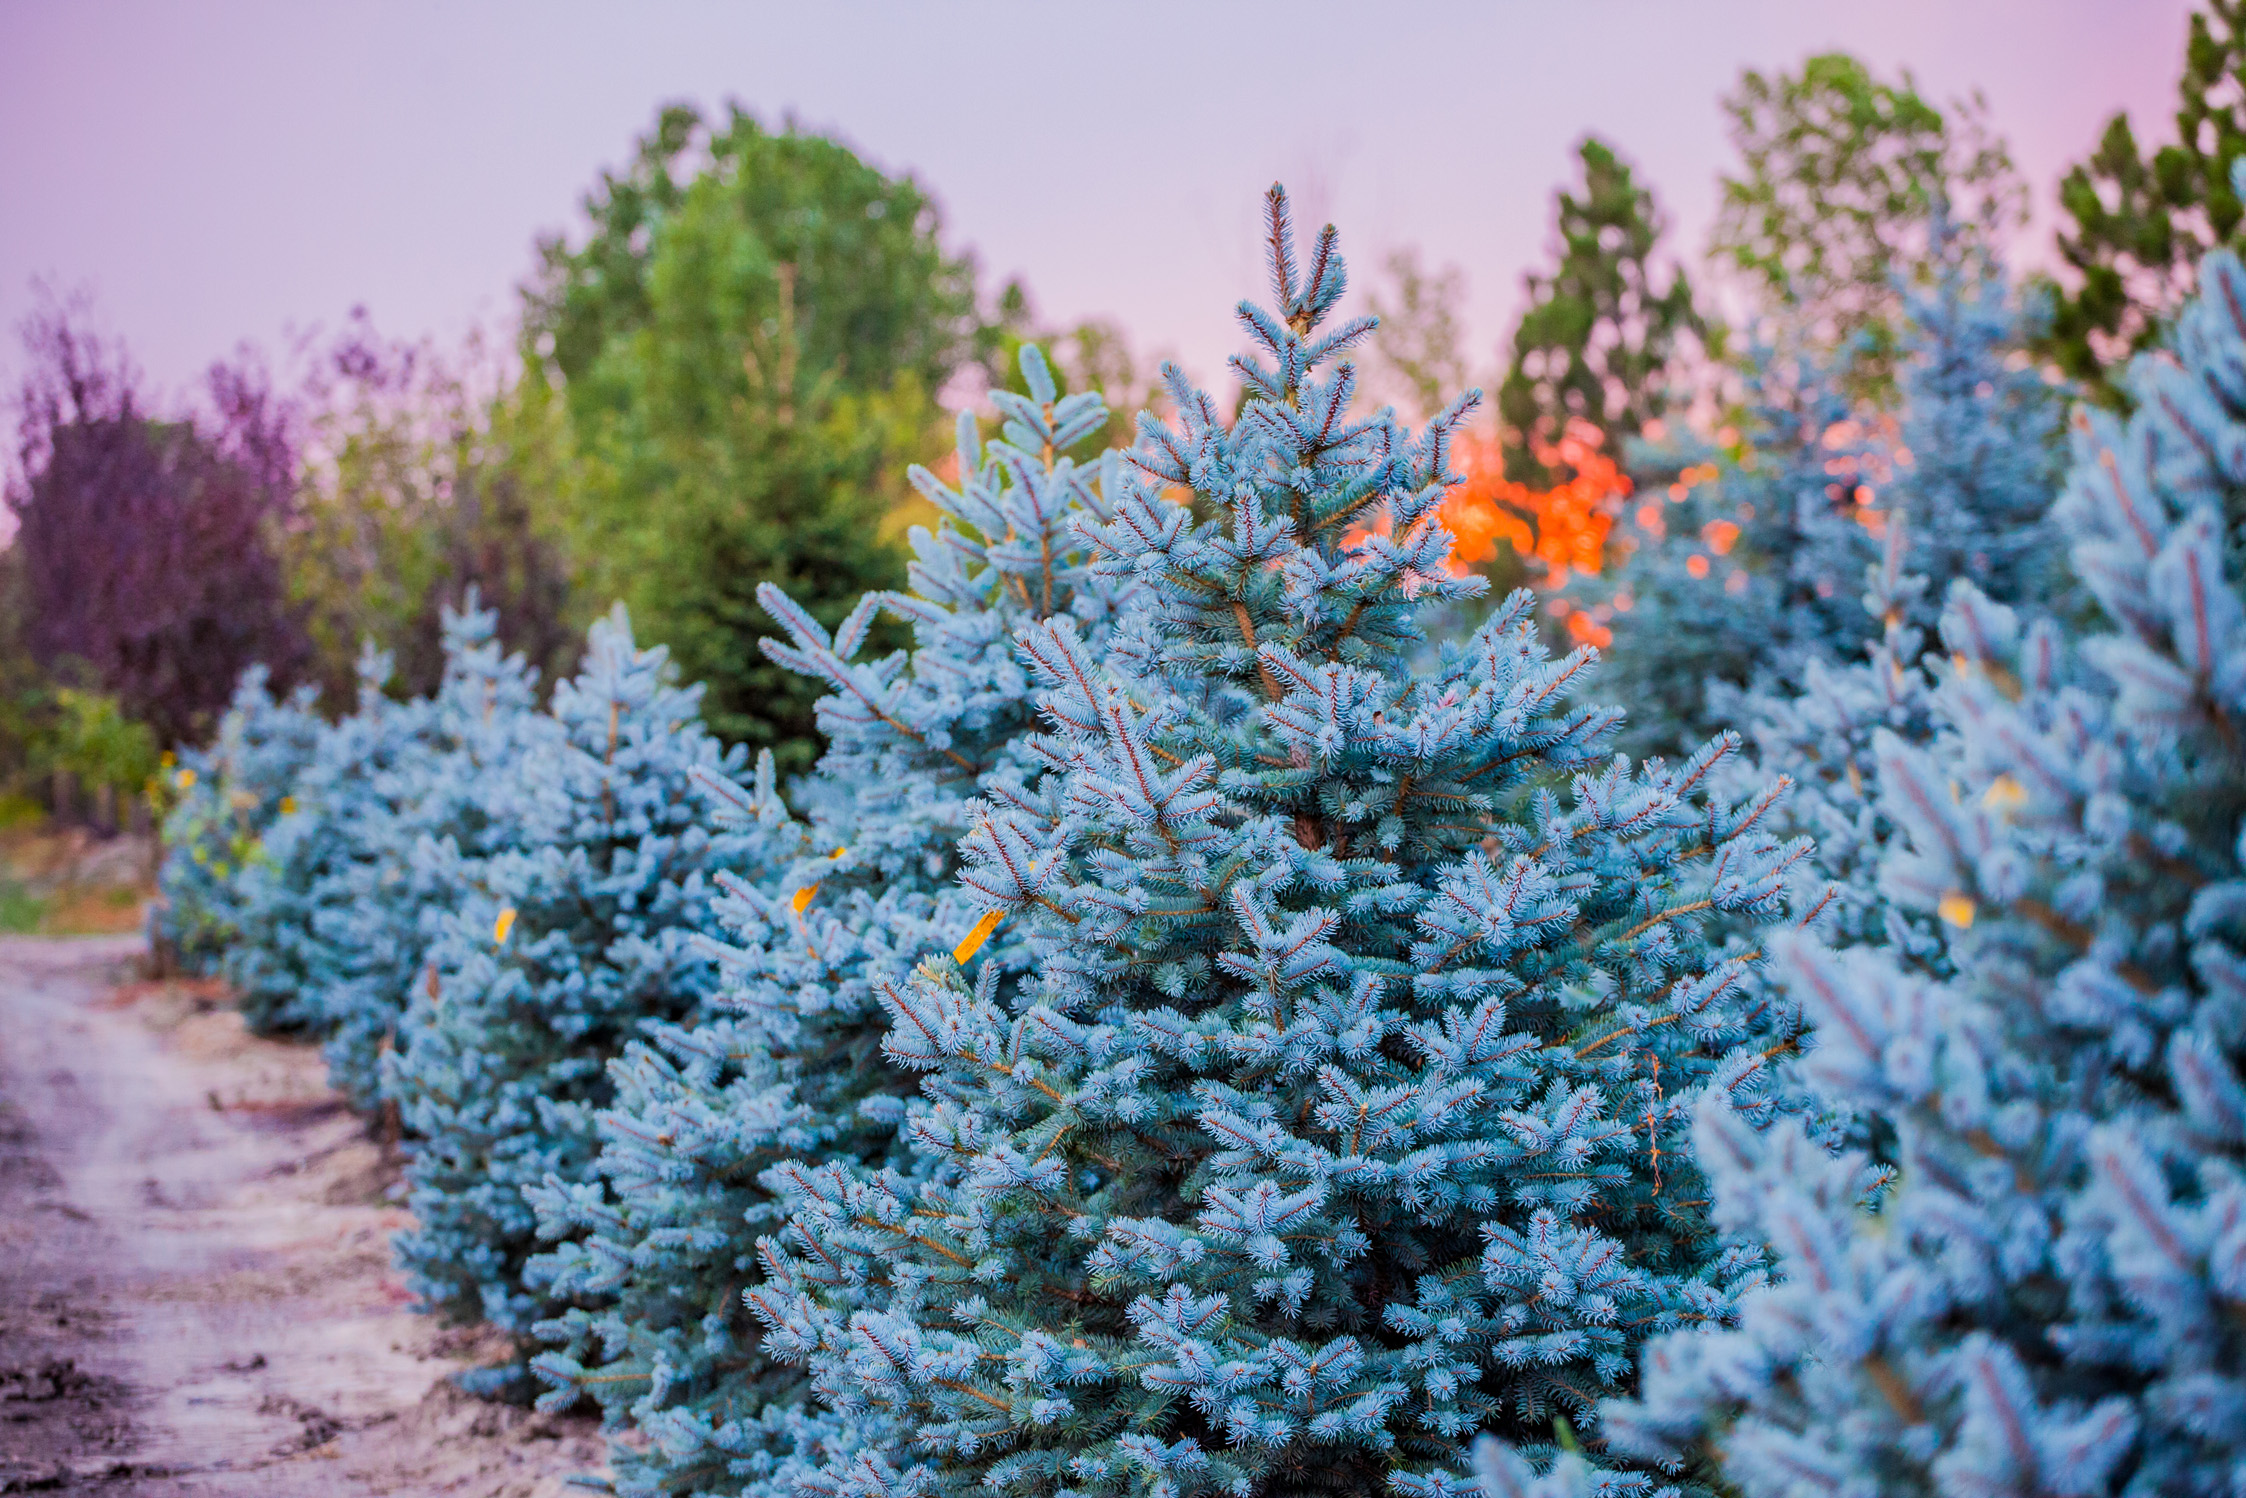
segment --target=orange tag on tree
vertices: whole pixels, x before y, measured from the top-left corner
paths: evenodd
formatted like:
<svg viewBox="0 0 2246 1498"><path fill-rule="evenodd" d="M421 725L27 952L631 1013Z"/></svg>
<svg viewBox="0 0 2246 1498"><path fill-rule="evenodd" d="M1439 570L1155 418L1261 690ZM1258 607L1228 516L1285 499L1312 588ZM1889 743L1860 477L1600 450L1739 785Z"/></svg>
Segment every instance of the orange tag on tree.
<svg viewBox="0 0 2246 1498"><path fill-rule="evenodd" d="M821 881L814 881L812 884L798 891L792 898L792 907L795 913L800 916L812 901L820 887ZM829 855L831 861L840 861L848 852L847 847L838 847Z"/></svg>
<svg viewBox="0 0 2246 1498"><path fill-rule="evenodd" d="M1982 799L1984 806L1994 809L2001 813L2009 812L2025 804L2028 798L2025 790L2016 779L2007 774L1999 774L1984 791Z"/></svg>
<svg viewBox="0 0 2246 1498"><path fill-rule="evenodd" d="M1961 930L1969 928L1973 923L1977 910L1975 901L1963 892L1952 890L1943 895L1938 904L1938 913L1944 922Z"/></svg>
<svg viewBox="0 0 2246 1498"><path fill-rule="evenodd" d="M517 914L515 909L510 906L501 908L496 919L494 929L494 946L504 945L509 936Z"/></svg>
<svg viewBox="0 0 2246 1498"><path fill-rule="evenodd" d="M1003 911L993 910L984 914L954 950L955 963L963 964L975 954L1003 919Z"/></svg>

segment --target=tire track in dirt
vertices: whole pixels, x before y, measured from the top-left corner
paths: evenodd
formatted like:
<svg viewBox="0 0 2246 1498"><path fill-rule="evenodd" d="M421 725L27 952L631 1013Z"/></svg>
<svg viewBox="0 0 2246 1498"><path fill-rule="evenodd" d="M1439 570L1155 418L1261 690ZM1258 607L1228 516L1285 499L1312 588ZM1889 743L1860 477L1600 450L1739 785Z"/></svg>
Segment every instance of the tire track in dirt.
<svg viewBox="0 0 2246 1498"><path fill-rule="evenodd" d="M128 982L137 939L0 939L0 1492L65 1491L256 1498L383 1493L558 1498L567 1476L603 1467L593 1423L486 1405L458 1393L444 1376L476 1360L476 1340L415 1315L389 1259L389 1238L408 1218L384 1196L395 1172L326 1085L314 1049L252 1038L207 985Z"/></svg>

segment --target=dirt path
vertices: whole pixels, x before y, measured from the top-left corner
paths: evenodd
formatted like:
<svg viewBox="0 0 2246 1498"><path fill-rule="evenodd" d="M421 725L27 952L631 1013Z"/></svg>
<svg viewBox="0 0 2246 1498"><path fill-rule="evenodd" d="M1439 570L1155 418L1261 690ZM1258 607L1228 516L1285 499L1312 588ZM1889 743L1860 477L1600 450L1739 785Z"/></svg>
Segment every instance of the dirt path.
<svg viewBox="0 0 2246 1498"><path fill-rule="evenodd" d="M406 1215L383 1195L391 1177L361 1124L333 1098L311 1049L251 1038L206 989L124 982L136 939L0 939L0 1492L69 1491L238 1498L378 1494L546 1498L603 1463L592 1423L489 1406L457 1393L443 1376L473 1360L476 1349L411 1312L387 1245Z"/></svg>

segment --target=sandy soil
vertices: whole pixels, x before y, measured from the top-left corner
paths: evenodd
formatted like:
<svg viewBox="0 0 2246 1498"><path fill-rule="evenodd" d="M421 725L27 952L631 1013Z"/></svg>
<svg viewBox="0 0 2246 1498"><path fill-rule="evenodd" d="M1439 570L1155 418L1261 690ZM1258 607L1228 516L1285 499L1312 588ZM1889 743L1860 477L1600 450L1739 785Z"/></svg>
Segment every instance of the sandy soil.
<svg viewBox="0 0 2246 1498"><path fill-rule="evenodd" d="M407 1215L385 1198L395 1169L325 1085L316 1052L252 1037L208 986L129 982L137 938L0 938L0 1492L69 1491L239 1498L376 1494L543 1498L565 1492L570 1474L598 1474L603 1452L590 1419L544 1417L468 1399L444 1375L477 1359L475 1339L414 1315L387 1248Z"/></svg>

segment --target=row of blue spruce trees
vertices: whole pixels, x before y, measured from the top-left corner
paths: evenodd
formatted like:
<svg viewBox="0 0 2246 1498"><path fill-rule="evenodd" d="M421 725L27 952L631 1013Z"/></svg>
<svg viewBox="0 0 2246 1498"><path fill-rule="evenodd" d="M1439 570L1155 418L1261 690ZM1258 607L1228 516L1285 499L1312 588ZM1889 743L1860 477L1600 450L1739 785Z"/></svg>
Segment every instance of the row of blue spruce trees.
<svg viewBox="0 0 2246 1498"><path fill-rule="evenodd" d="M1754 361L1737 445L1638 454L1648 469L1692 470L1597 596L1629 599L1610 652L1552 649L1535 601L1454 573L1439 513L1472 391L1414 432L1361 399L1334 230L1300 242L1279 189L1266 200L1268 300L1241 306L1236 404L1175 372L1129 452L1084 452L1109 415L1027 348L994 427L963 415L952 477L912 473L939 520L915 531L908 588L870 595L832 632L768 586L772 660L823 684L817 768L787 786L700 727L696 697L618 613L594 626L580 674L546 694L473 605L450 618L442 687L399 703L370 655L357 711L329 724L252 673L214 744L182 765L162 921L183 959L229 977L252 1024L324 1042L337 1086L400 1142L413 1221L396 1252L430 1311L507 1332L516 1354L466 1377L490 1395L597 1409L620 1436L601 1479L619 1494L830 1498L1936 1494L2246 1494L2246 268L2218 253L2167 347L2138 361L2129 418L2079 414L2019 357L2035 308L1963 249L1907 294L1891 416L1864 412L1849 353ZM911 644L868 656L884 618Z"/></svg>

